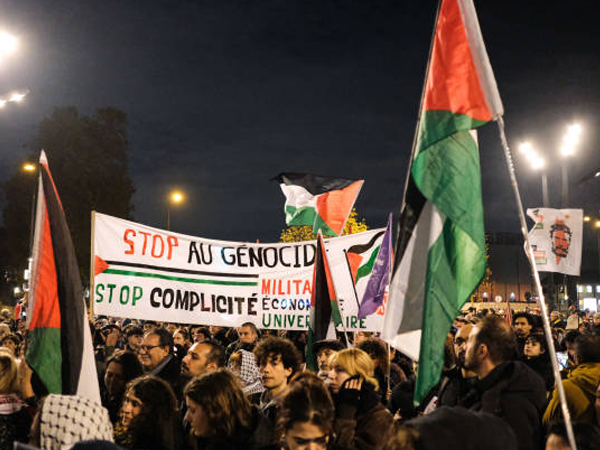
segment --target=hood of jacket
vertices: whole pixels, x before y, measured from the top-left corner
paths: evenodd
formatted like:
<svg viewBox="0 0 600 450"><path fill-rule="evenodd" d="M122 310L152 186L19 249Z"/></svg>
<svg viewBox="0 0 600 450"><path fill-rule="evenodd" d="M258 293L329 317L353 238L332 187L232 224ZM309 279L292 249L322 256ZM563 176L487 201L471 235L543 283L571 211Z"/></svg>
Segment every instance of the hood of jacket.
<svg viewBox="0 0 600 450"><path fill-rule="evenodd" d="M587 395L591 397L595 397L596 391L600 377L600 363L583 363L572 369L568 376L568 380L569 380L576 385Z"/></svg>

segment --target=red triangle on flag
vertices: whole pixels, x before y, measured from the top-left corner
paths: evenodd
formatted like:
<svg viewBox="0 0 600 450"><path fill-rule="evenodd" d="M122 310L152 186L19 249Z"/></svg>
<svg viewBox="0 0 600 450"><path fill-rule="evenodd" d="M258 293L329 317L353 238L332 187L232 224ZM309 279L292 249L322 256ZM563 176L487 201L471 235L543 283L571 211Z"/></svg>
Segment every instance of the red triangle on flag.
<svg viewBox="0 0 600 450"><path fill-rule="evenodd" d="M94 261L94 275L96 276L100 274L110 267L109 266L103 259L96 255L95 254Z"/></svg>

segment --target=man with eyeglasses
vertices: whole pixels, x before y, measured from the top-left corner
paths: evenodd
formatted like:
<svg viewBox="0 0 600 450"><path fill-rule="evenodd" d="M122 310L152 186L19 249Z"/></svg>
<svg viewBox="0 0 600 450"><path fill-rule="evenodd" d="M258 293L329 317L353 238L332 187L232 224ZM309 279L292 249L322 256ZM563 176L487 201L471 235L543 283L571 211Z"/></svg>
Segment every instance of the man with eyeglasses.
<svg viewBox="0 0 600 450"><path fill-rule="evenodd" d="M166 329L157 328L145 334L144 338L140 346L138 354L139 359L147 374L157 376L168 382L173 388L176 394L180 394L179 382L180 372L180 361L171 353L174 345L172 336Z"/></svg>

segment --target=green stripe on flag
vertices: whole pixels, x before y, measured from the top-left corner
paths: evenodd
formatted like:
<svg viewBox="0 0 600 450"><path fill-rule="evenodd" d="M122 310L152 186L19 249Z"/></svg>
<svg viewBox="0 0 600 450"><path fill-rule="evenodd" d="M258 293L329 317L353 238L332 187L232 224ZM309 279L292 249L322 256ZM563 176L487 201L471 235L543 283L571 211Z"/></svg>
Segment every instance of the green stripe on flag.
<svg viewBox="0 0 600 450"><path fill-rule="evenodd" d="M61 341L61 330L57 328L44 327L30 330L26 354L26 362L38 375L46 387L49 393L62 394L62 364Z"/></svg>
<svg viewBox="0 0 600 450"><path fill-rule="evenodd" d="M439 141L444 139L458 131L466 131L478 128L488 123L488 122L477 120L467 115L444 110L425 111L421 116L421 122L419 128L419 136L417 146L417 150L423 150Z"/></svg>
<svg viewBox="0 0 600 450"><path fill-rule="evenodd" d="M109 274L138 277L155 278L167 280L183 282L203 284L225 285L232 286L257 286L259 282L244 282L221 280L215 280L201 279L178 277L171 276L160 274L141 272L112 269L107 269L102 273Z"/></svg>
<svg viewBox="0 0 600 450"><path fill-rule="evenodd" d="M317 234L320 229L322 233L325 236L338 236L329 226L322 218L319 214L316 214L315 220L313 224L313 234Z"/></svg>
<svg viewBox="0 0 600 450"><path fill-rule="evenodd" d="M426 120L421 122L420 136L428 137L430 145L424 149L419 141L419 152L413 164L412 175L415 183L424 196L436 207L445 218L443 231L428 252L418 376L415 391L415 400L420 401L439 380L444 358L444 345L450 326L464 304L484 276L486 266L484 229L479 154L477 144L469 131L457 131L443 139L442 133L461 128L469 123L473 126L480 125L478 121L467 120L464 115L437 111L433 115L425 112ZM432 116L438 121L445 122L440 125L432 122Z"/></svg>
<svg viewBox="0 0 600 450"><path fill-rule="evenodd" d="M317 214L314 207L302 207L298 208L293 206L285 205L286 221L287 226L302 226L306 225L311 226L314 224Z"/></svg>
<svg viewBox="0 0 600 450"><path fill-rule="evenodd" d="M371 254L369 260L364 264L358 268L355 283L356 283L363 277L368 275L372 272L373 266L379 252L380 246L377 246L375 250Z"/></svg>

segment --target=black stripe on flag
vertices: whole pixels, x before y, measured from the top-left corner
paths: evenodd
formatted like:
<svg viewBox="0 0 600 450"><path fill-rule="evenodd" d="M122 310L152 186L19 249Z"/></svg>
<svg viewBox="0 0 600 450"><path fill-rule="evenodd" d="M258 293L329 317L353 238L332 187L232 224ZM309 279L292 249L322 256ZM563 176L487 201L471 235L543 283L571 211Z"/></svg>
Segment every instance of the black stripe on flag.
<svg viewBox="0 0 600 450"><path fill-rule="evenodd" d="M54 254L54 261L57 277L57 289L60 309L61 325L62 381L62 393L69 395L76 394L81 370L83 349L84 303L80 274L70 233L62 207L47 167L43 166L41 171L44 197L46 205Z"/></svg>
<svg viewBox="0 0 600 450"><path fill-rule="evenodd" d="M314 317L314 322L311 324L315 341L326 339L332 313L331 308L331 300L327 281L328 277L325 266L324 259L324 248L321 235L317 240L317 249L315 257L315 265L313 281Z"/></svg>
<svg viewBox="0 0 600 450"><path fill-rule="evenodd" d="M410 177L405 196L404 206L399 218L398 237L395 251L394 268L394 273L400 265L411 237L414 231L426 201L426 199L420 191L414 182L410 169L407 175Z"/></svg>
<svg viewBox="0 0 600 450"><path fill-rule="evenodd" d="M292 185L300 186L304 188L314 196L326 193L326 192L343 189L360 180L356 179L333 178L310 174L290 172L282 173L275 177L274 179L289 186Z"/></svg>

